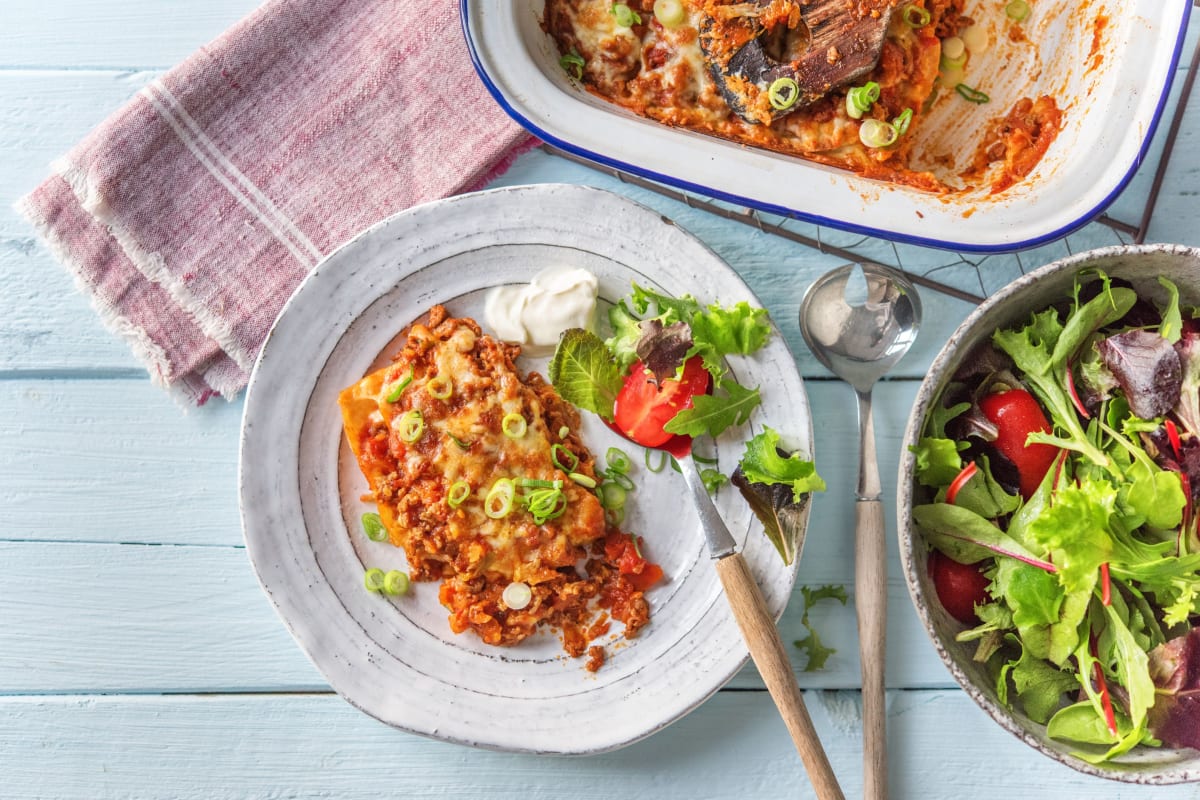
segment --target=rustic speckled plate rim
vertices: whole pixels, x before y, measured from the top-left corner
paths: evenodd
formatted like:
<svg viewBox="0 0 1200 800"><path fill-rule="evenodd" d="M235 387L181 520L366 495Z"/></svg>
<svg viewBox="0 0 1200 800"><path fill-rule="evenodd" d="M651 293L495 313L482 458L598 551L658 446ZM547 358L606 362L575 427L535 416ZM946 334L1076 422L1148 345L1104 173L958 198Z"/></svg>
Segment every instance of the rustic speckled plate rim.
<svg viewBox="0 0 1200 800"><path fill-rule="evenodd" d="M1138 771L1136 759L1108 768L1092 764L1071 754L1067 745L1050 746L1048 741L1035 735L1032 730L1045 728L1029 721L1026 728L1011 711L993 700L958 666L939 633L922 582L923 561L914 557L919 537L912 524L914 455L909 448L918 441L931 405L935 402L959 357L969 352L985 324L990 329L994 328L986 319L1012 305L1030 310L1030 304L1022 297L1046 277L1072 274L1115 258L1136 258L1152 255L1187 258L1200 265L1200 249L1180 245L1149 244L1099 248L1052 262L1015 280L995 293L968 315L933 361L919 390L904 432L897 482L897 513L899 546L903 571L912 601L924 628L940 658L965 692L1000 726L1036 750L1082 773L1111 780L1148 785L1167 785L1200 781L1200 754L1189 752L1191 766ZM1192 294L1200 294L1199 285Z"/></svg>
<svg viewBox="0 0 1200 800"><path fill-rule="evenodd" d="M262 587L294 638L335 690L356 707L390 725L417 734L483 748L543 754L597 753L619 748L654 733L694 709L737 673L748 655L704 555L699 530L693 532L697 568L675 577L705 601L690 614L695 626L670 639L670 630L650 628L639 638L615 651L617 661L640 648L654 656L650 668L609 674L623 687L621 696L591 695L588 681L605 681L608 664L595 679L583 672L581 659L557 665L567 677L553 703L540 705L491 685L456 687L465 680L453 659L483 663L483 670L499 671L522 693L541 691L536 682L512 677L523 668L553 675L554 659L528 659L475 645L445 629L444 672L396 667L413 653L406 645L438 646L391 602L362 591L360 555L349 546L328 544L352 540L341 518L326 531L298 533L309 518L306 505L328 505L333 501L304 499L305 491L323 491L304 475L306 460L339 460L340 419L331 427L328 409L312 407L322 377L311 391L304 369L321 372L368 309L390 297L430 251L416 241L402 249L405 256L378 275L354 263L363 251L419 230L439 247L471 252L464 220L484 231L503 229L512 213L523 220L553 218L558 241L597 236L596 214L621 227L623 252L647 252L646 259L676 260L710 279L689 289L700 294L719 292L721 301L755 300L747 285L712 250L659 214L611 192L579 186L546 184L503 188L451 198L411 209L371 228L326 258L297 290L274 325L250 379L243 422L239 466L241 509L248 554ZM762 364L778 375L766 420L787 426L794 444L812 451L812 423L802 382L782 336L775 332ZM729 512L737 495L726 493L722 511L742 542L776 617L782 614L795 583L798 560L785 568L760 532L751 529L748 510ZM520 714L490 728L480 723L477 705L492 703ZM612 701L612 726L579 723L601 699ZM429 304L456 294L462 276L446 276L448 285L420 302ZM333 614L347 631L317 619L316 611ZM368 297L351 285L357 279L373 281ZM348 311L339 290L357 297ZM406 708L397 705L396 693L405 695ZM391 678L384 690L371 682ZM663 240L653 247L643 236ZM502 246L508 233L494 234ZM730 519L743 514L740 528ZM671 618L659 608L658 619Z"/></svg>

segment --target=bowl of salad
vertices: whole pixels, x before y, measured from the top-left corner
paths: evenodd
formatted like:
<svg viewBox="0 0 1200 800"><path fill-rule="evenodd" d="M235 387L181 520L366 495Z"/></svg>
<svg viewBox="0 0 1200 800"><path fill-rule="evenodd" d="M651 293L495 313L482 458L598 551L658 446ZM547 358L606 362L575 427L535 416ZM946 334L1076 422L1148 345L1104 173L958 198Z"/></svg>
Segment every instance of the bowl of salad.
<svg viewBox="0 0 1200 800"><path fill-rule="evenodd" d="M1200 781L1200 307L1200 249L1165 244L1098 249L1052 263L1006 286L969 316L933 363L910 417L900 467L898 511L903 569L915 606L939 654L963 689L1000 725L1036 749L1084 773L1133 783L1162 784Z"/></svg>

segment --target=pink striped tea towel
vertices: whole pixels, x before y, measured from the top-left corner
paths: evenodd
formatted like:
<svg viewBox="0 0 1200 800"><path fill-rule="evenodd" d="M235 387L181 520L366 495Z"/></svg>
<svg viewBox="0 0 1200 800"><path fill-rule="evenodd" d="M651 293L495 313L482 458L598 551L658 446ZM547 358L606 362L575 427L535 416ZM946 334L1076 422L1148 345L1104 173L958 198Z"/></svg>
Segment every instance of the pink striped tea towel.
<svg viewBox="0 0 1200 800"><path fill-rule="evenodd" d="M533 141L492 101L470 64L454 0L272 0L147 87L55 164L53 176L17 204L58 258L66 264L108 325L128 341L155 380L199 404L215 394L230 398L243 388L257 353L281 305L317 261L361 229L414 204L483 186Z"/></svg>

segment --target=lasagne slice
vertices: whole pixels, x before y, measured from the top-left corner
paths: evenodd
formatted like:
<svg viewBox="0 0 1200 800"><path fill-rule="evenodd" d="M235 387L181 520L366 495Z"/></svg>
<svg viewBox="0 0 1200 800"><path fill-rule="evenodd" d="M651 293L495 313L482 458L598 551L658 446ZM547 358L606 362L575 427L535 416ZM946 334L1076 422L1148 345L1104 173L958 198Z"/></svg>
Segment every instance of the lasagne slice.
<svg viewBox="0 0 1200 800"><path fill-rule="evenodd" d="M597 496L582 484L596 481L593 459L578 437L579 415L537 373L522 377L513 363L521 348L485 336L473 320L450 318L441 306L433 307L427 324L414 324L394 362L345 389L339 397L347 439L366 478L391 542L405 549L413 581L443 581L438 598L450 610L450 626L456 633L472 629L486 644L509 645L522 641L543 625L560 631L567 653L581 655L591 640L606 632L608 614L625 623L627 638L648 622L646 599L605 551L606 537L625 535L609 530ZM502 599L505 589L516 582L530 587L528 604L513 609Z"/></svg>

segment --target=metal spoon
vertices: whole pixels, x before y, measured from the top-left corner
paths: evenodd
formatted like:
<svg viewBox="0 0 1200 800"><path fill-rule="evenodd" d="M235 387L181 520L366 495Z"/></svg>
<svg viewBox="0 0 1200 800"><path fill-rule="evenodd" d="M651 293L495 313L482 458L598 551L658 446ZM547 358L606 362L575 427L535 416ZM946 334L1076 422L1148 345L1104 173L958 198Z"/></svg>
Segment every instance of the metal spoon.
<svg viewBox="0 0 1200 800"><path fill-rule="evenodd" d="M799 322L803 337L818 360L857 391L860 435L860 469L856 495L855 586L862 678L864 729L864 797L871 800L887 797L885 677L887 580L885 529L871 407L871 392L875 383L907 352L917 335L921 313L920 300L912 284L899 273L877 265L866 263L838 268L817 279L807 290L800 305ZM856 289L852 279L857 269L865 283L865 301L847 300L848 289ZM863 283L856 282L861 296Z"/></svg>

